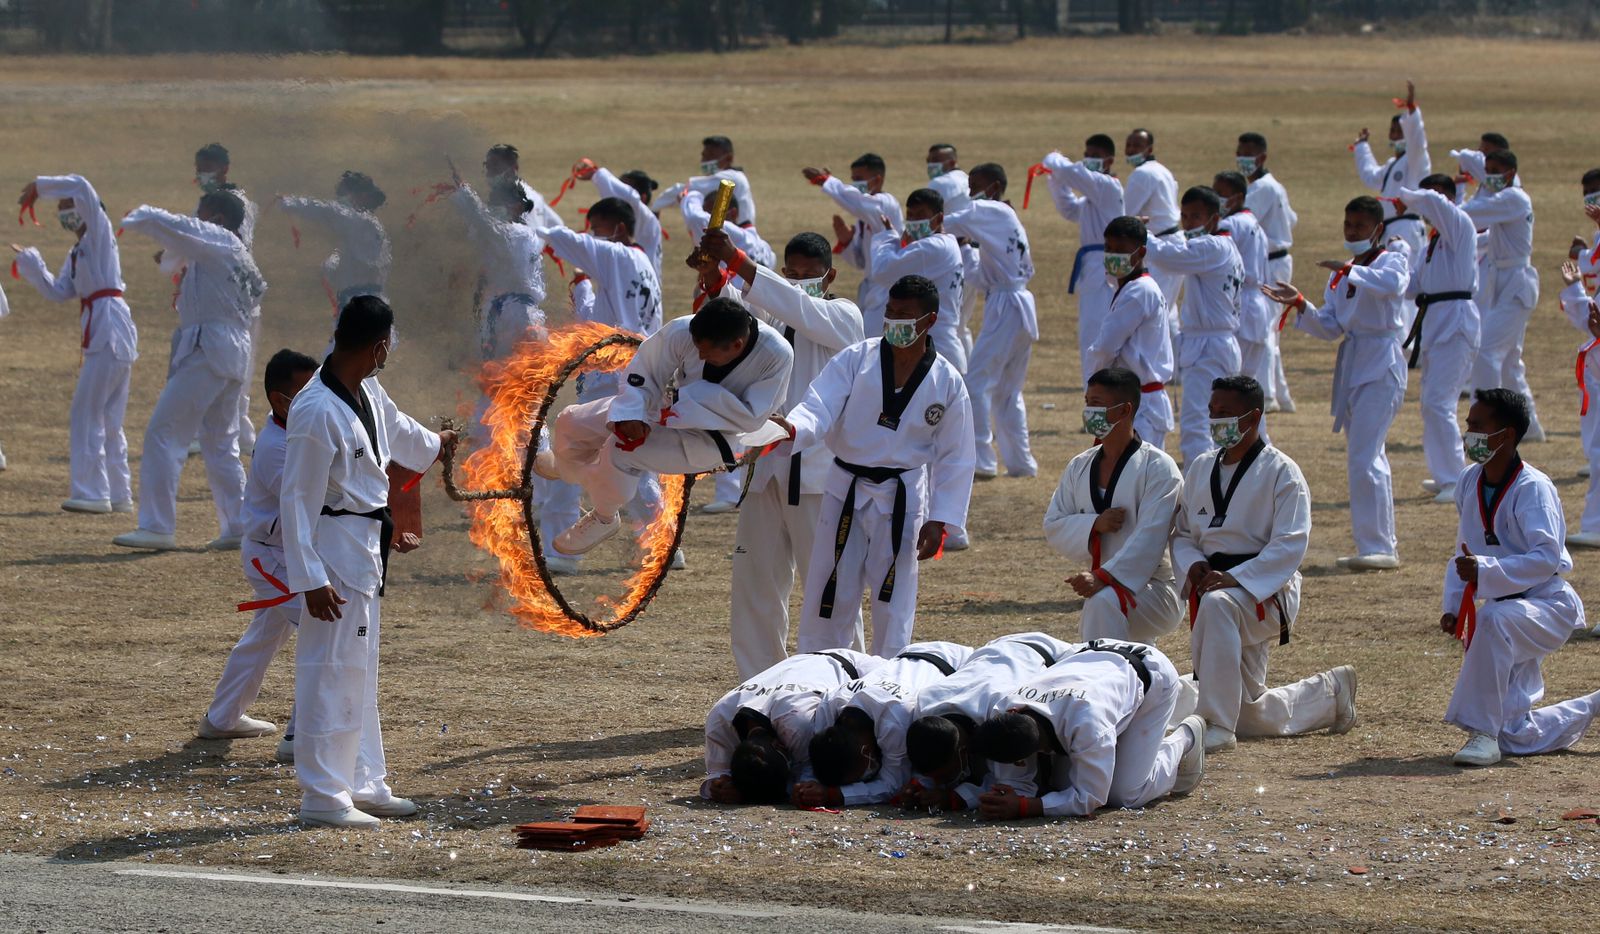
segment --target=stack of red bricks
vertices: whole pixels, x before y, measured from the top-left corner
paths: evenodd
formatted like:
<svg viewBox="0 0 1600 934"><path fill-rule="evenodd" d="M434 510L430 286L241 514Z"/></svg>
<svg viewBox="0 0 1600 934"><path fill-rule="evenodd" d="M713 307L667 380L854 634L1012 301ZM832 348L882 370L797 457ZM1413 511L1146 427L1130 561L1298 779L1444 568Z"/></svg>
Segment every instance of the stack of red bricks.
<svg viewBox="0 0 1600 934"><path fill-rule="evenodd" d="M560 851L580 851L614 845L624 840L636 840L642 838L650 826L645 807L587 805L578 808L572 820L524 823L516 827L518 848Z"/></svg>

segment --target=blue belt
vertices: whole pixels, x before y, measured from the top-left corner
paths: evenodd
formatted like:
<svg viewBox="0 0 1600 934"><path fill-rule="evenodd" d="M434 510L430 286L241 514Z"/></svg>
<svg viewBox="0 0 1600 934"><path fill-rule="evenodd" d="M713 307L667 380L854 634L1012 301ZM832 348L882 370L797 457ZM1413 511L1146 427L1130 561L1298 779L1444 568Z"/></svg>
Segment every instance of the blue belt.
<svg viewBox="0 0 1600 934"><path fill-rule="evenodd" d="M1080 246L1074 257L1072 269L1069 278L1069 294L1073 294L1079 280L1085 254L1098 251L1103 252L1105 248L1104 243Z"/></svg>

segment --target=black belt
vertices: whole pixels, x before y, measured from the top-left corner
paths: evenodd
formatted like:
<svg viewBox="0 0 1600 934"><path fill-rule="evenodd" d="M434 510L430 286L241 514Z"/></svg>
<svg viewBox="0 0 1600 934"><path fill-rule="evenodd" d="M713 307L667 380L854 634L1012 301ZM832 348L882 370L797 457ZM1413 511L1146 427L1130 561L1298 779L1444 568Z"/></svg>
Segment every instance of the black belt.
<svg viewBox="0 0 1600 934"><path fill-rule="evenodd" d="M380 522L380 554L382 566L382 575L378 592L379 597L384 596L388 562L395 530L395 526L390 508L386 506L367 512L357 512L343 509L335 510L325 504L320 515L333 517L354 516Z"/></svg>
<svg viewBox="0 0 1600 934"><path fill-rule="evenodd" d="M1500 602L1510 600L1526 598L1530 591L1525 590L1521 592L1507 595L1501 597L1491 598L1492 602Z"/></svg>
<svg viewBox="0 0 1600 934"><path fill-rule="evenodd" d="M1153 235L1159 237L1164 237L1180 232L1181 226L1179 225L1175 225Z"/></svg>
<svg viewBox="0 0 1600 934"><path fill-rule="evenodd" d="M915 651L903 652L896 656L897 659L907 659L923 661L933 665L947 677L954 673L955 668L945 659L930 653Z"/></svg>
<svg viewBox="0 0 1600 934"><path fill-rule="evenodd" d="M1080 652L1096 651L1113 653L1124 657L1135 670L1147 693L1151 689L1151 675L1146 661L1148 646L1136 646L1106 642L1105 640L1096 639L1088 642Z"/></svg>
<svg viewBox="0 0 1600 934"><path fill-rule="evenodd" d="M849 675L851 680L859 680L861 676L858 669L849 658L831 651L818 651L810 654L829 657L837 662L845 671Z"/></svg>
<svg viewBox="0 0 1600 934"><path fill-rule="evenodd" d="M1207 556L1206 560L1212 569L1224 572L1230 572L1237 567L1259 556L1258 554L1238 554L1214 553ZM1284 645L1290 643L1290 628L1285 611L1280 600L1275 603L1280 619L1280 637L1279 644Z"/></svg>
<svg viewBox="0 0 1600 934"><path fill-rule="evenodd" d="M706 430L717 447L720 455L726 468L730 471L734 470L738 465L730 444L720 431Z"/></svg>
<svg viewBox="0 0 1600 934"><path fill-rule="evenodd" d="M1025 645L1035 651L1041 658L1047 667L1053 666L1058 660L1051 651L1037 643L1019 640L1021 644Z"/></svg>
<svg viewBox="0 0 1600 934"><path fill-rule="evenodd" d="M905 524L907 505L906 487L901 475L911 468L866 467L847 463L836 457L833 462L853 476L844 499L835 535L833 569L820 597L818 614L823 618L831 618L836 598L838 565L852 529L858 483L863 479L873 483L882 483L894 480L897 485L891 519L892 548L893 558L877 595L878 601L887 602L893 597L897 566Z"/></svg>
<svg viewBox="0 0 1600 934"><path fill-rule="evenodd" d="M1418 310L1409 333L1402 345L1403 349L1409 347L1411 352L1408 362L1408 368L1415 369L1419 364L1422 328L1427 309L1431 304L1454 300L1470 300L1474 298L1474 292L1459 290L1453 291L1419 294L1414 301Z"/></svg>
<svg viewBox="0 0 1600 934"><path fill-rule="evenodd" d="M802 484L802 454L797 452L791 455L787 495L787 501L789 506L799 506Z"/></svg>
<svg viewBox="0 0 1600 934"><path fill-rule="evenodd" d="M1269 261L1283 258L1289 255L1289 249L1287 248L1271 251L1267 254L1267 258Z"/></svg>

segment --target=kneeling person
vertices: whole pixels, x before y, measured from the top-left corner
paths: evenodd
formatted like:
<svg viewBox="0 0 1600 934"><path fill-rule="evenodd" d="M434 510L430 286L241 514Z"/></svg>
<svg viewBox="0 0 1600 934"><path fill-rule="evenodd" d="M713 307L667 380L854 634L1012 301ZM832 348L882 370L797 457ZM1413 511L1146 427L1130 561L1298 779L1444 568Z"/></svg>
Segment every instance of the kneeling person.
<svg viewBox="0 0 1600 934"><path fill-rule="evenodd" d="M1465 656L1444 720L1468 732L1468 741L1453 759L1454 764L1484 766L1498 762L1502 754L1533 755L1569 748L1582 736L1600 709L1600 692L1535 709L1534 704L1544 696L1541 662L1586 625L1581 598L1560 575L1572 571L1572 560L1563 544L1566 528L1560 497L1547 475L1522 461L1517 448L1531 425L1531 409L1521 394L1502 388L1478 391L1467 417L1466 452L1475 465L1464 470L1455 490L1463 554L1447 566L1440 626L1466 643Z"/></svg>
<svg viewBox="0 0 1600 934"><path fill-rule="evenodd" d="M828 652L792 656L749 678L718 701L707 716L705 756L707 775L701 787L701 797L724 804L778 803L786 799L790 784L806 770L815 714L825 695L872 673L885 660L841 648Z"/></svg>
<svg viewBox="0 0 1600 934"><path fill-rule="evenodd" d="M554 540L555 549L565 555L585 554L620 530L619 510L634 497L643 473L695 474L735 465L733 450L739 434L758 430L784 401L793 360L792 348L777 331L759 322L736 301L720 298L709 301L694 315L673 319L641 344L625 371L624 385L616 396L570 406L557 417L551 433L551 449L536 456L535 471L542 477L581 485L594 507Z"/></svg>
<svg viewBox="0 0 1600 934"><path fill-rule="evenodd" d="M1134 429L1142 399L1139 376L1126 369L1105 369L1090 375L1085 396L1084 428L1098 439L1095 446L1073 458L1063 473L1043 521L1047 542L1065 557L1090 566L1066 581L1085 600L1081 622L1082 639L1113 638L1148 643L1177 627L1180 614L1176 582L1167 552L1173 520L1178 509L1183 479L1173 459L1157 446L1146 443Z"/></svg>
<svg viewBox="0 0 1600 934"><path fill-rule="evenodd" d="M1164 796L1189 794L1198 784L1204 771L1203 718L1190 715L1169 735L1166 728L1181 691L1178 672L1164 654L1151 646L1095 639L1030 682L1007 693L978 731L982 752L995 763L993 787L980 797L980 815L986 819L1050 816L1086 816L1103 806L1139 807ZM1037 756L1038 776L1047 776L1047 790L1034 781Z"/></svg>
<svg viewBox="0 0 1600 934"><path fill-rule="evenodd" d="M1339 735L1355 724L1356 670L1346 665L1268 691L1265 679L1271 644L1287 644L1300 606L1300 567L1308 548L1311 526L1309 489L1298 466L1284 453L1262 441L1258 433L1265 398L1261 386L1251 377L1235 376L1214 380L1209 404L1211 436L1217 447L1196 457L1188 470L1172 543L1173 565L1187 570L1183 588L1190 603L1191 651L1199 693L1197 711L1206 721L1206 751L1233 748L1237 736L1289 736L1325 729Z"/></svg>

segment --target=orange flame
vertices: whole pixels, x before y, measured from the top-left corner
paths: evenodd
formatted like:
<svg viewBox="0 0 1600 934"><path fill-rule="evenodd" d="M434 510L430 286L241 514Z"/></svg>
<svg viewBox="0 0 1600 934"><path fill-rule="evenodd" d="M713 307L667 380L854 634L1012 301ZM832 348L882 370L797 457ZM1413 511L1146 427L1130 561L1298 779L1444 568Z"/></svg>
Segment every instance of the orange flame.
<svg viewBox="0 0 1600 934"><path fill-rule="evenodd" d="M509 600L508 610L524 627L574 637L601 635L641 607L670 557L686 489L684 476L662 475L662 511L639 538L644 558L639 569L624 582L621 597L599 597L597 602L610 618L594 618L589 627L563 610L539 573L532 550L521 499L496 499L468 502L472 518L469 536L472 542L498 560L501 584ZM564 367L603 338L628 333L598 323L581 323L549 332L545 341L522 341L507 359L486 363L478 380L490 402L483 420L490 433L489 444L473 452L459 467L464 489L517 489L522 483L525 458L533 421ZM583 372L609 372L623 369L634 355L634 346L619 343L596 350L583 365Z"/></svg>

